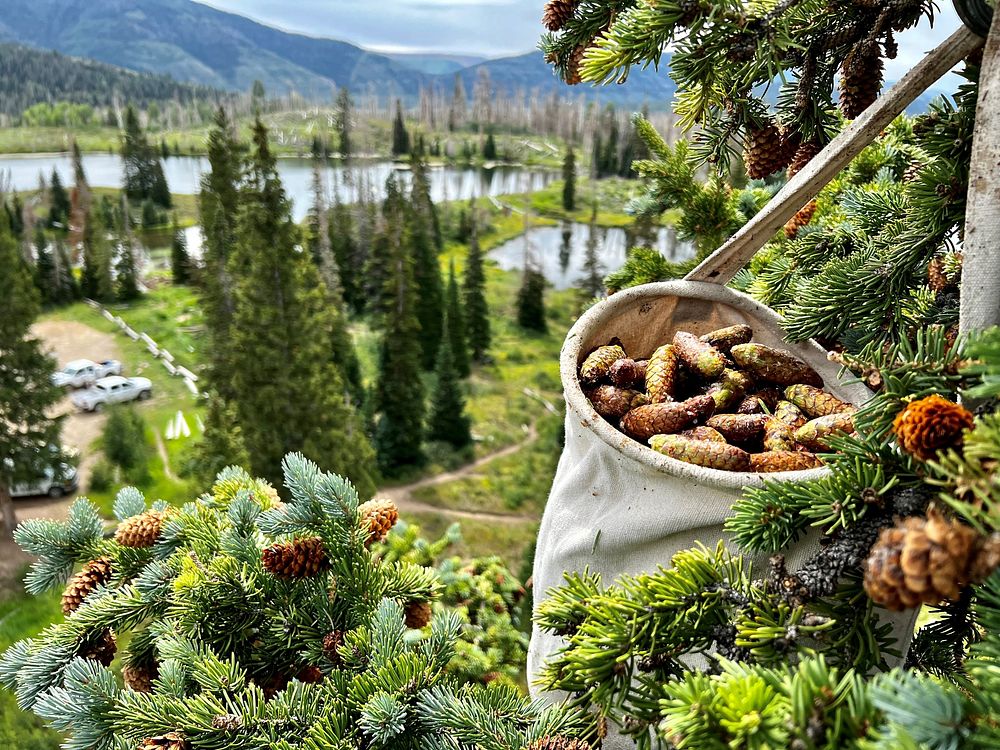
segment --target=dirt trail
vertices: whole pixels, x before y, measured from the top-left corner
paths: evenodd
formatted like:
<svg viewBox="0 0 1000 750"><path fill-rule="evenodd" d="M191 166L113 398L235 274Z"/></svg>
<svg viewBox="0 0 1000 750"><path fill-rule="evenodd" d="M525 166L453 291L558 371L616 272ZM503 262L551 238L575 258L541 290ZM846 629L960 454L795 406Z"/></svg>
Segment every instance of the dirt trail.
<svg viewBox="0 0 1000 750"><path fill-rule="evenodd" d="M493 461L515 454L536 440L539 436L533 423L527 430L527 437L522 441L480 458L456 470L421 479L411 484L383 489L378 492L378 496L391 499L403 513L410 512L436 513L453 518L494 521L502 523L517 523L537 521L535 517L519 514L509 514L486 511L458 509L435 505L417 500L413 497L413 493L425 487L435 486L478 476L478 470Z"/></svg>
<svg viewBox="0 0 1000 750"><path fill-rule="evenodd" d="M172 481L180 481L172 470L168 453L159 430L154 427L153 432L156 444L156 448L163 465L164 473L165 477Z"/></svg>

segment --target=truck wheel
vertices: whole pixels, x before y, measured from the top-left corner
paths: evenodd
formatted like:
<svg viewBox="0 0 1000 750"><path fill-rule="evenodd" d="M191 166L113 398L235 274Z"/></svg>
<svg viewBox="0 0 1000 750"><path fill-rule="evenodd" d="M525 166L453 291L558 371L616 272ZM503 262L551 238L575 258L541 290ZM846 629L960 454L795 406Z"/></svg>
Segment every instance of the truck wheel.
<svg viewBox="0 0 1000 750"><path fill-rule="evenodd" d="M147 400L152 397L151 391L145 390L139 394L138 398L141 402Z"/></svg>
<svg viewBox="0 0 1000 750"><path fill-rule="evenodd" d="M49 488L47 495L51 498L56 499L60 498L65 494L64 490L61 486L55 485Z"/></svg>
<svg viewBox="0 0 1000 750"><path fill-rule="evenodd" d="M103 403L96 403L92 409L91 408L91 412L96 413L100 413L103 409Z"/></svg>

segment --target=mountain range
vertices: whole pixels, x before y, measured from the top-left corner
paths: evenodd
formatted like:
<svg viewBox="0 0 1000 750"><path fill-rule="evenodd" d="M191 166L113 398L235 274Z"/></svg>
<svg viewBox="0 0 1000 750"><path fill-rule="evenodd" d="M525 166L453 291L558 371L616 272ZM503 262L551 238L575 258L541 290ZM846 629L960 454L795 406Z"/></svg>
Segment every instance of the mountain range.
<svg viewBox="0 0 1000 750"><path fill-rule="evenodd" d="M334 86L347 86L357 94L371 90L383 96L414 97L421 87L438 86L450 93L455 75L460 75L468 89L485 67L496 90L589 95L611 103L667 105L675 88L666 72L637 71L626 85L597 88L581 86L571 90L555 77L539 52L493 60L451 55L421 54L379 54L347 42L287 32L189 0L4 0L0 9L0 39L99 61L137 71L171 75L176 80L227 90L246 91L259 79L271 95L294 91L309 98L329 99Z"/></svg>

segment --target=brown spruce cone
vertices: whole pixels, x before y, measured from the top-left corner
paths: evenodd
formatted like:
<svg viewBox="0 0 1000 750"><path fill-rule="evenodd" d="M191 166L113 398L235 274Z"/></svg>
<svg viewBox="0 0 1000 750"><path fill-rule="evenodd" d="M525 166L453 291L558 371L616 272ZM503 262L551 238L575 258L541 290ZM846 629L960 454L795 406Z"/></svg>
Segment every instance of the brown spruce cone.
<svg viewBox="0 0 1000 750"><path fill-rule="evenodd" d="M124 546L136 548L144 548L153 546L159 534L165 517L165 512L151 510L126 519L120 523L115 534L115 540Z"/></svg>
<svg viewBox="0 0 1000 750"><path fill-rule="evenodd" d="M169 732L163 735L144 739L140 741L137 750L186 750L190 747L186 740L180 733L174 732Z"/></svg>
<svg viewBox="0 0 1000 750"><path fill-rule="evenodd" d="M299 670L299 671L296 675L296 679L304 683L313 684L318 683L323 681L324 675L321 669L314 665L308 665Z"/></svg>
<svg viewBox="0 0 1000 750"><path fill-rule="evenodd" d="M883 65L878 44L870 40L866 40L855 45L844 60L841 67L839 106L846 119L855 119L871 105L877 98L882 85Z"/></svg>
<svg viewBox="0 0 1000 750"><path fill-rule="evenodd" d="M650 399L644 393L626 388L622 388L612 385L600 385L592 390L585 391L587 396L595 410L604 418L614 422L621 419L627 412L636 407L648 404Z"/></svg>
<svg viewBox="0 0 1000 750"><path fill-rule="evenodd" d="M938 395L933 395L910 402L897 416L893 423L893 430L902 449L917 458L925 461L934 457L939 450L960 446L963 441L963 433L973 426L973 415L965 408Z"/></svg>
<svg viewBox="0 0 1000 750"><path fill-rule="evenodd" d="M360 505L358 509L359 516L362 522L362 526L368 528L370 533L366 544L370 545L384 540L398 519L398 510L396 506L390 499L376 498Z"/></svg>
<svg viewBox="0 0 1000 750"><path fill-rule="evenodd" d="M82 604L86 597L102 584L110 580L112 573L111 559L107 557L102 557L86 562L82 569L72 577L62 596L62 613L68 615L75 611Z"/></svg>
<svg viewBox="0 0 1000 750"><path fill-rule="evenodd" d="M800 229L810 223L817 209L818 205L816 200L811 200L792 217L784 226L784 233L788 239L794 239Z"/></svg>
<svg viewBox="0 0 1000 750"><path fill-rule="evenodd" d="M542 21L545 28L552 32L558 32L572 16L577 4L577 0L548 0L545 7Z"/></svg>
<svg viewBox="0 0 1000 750"><path fill-rule="evenodd" d="M322 540L318 537L297 539L290 542L281 542L273 544L262 551L262 562L265 569L275 577L288 579L309 577L319 574L328 568L329 562Z"/></svg>
<svg viewBox="0 0 1000 750"><path fill-rule="evenodd" d="M637 407L626 414L620 426L625 433L637 440L646 441L654 435L676 433L690 426L696 422L702 422L714 414L715 402L711 396L704 395L691 398L683 402L660 403Z"/></svg>
<svg viewBox="0 0 1000 750"><path fill-rule="evenodd" d="M82 658L95 660L104 666L109 666L114 660L117 648L116 638L110 629L106 629L100 633L84 640L76 654Z"/></svg>
<svg viewBox="0 0 1000 750"><path fill-rule="evenodd" d="M802 142L796 150L794 155L787 169L788 177L791 178L803 168L822 150L822 146L814 140Z"/></svg>
<svg viewBox="0 0 1000 750"><path fill-rule="evenodd" d="M406 603L404 610L404 614L405 624L407 628L419 630L424 628L430 623L432 616L432 604L428 601L423 601L413 600Z"/></svg>
<svg viewBox="0 0 1000 750"><path fill-rule="evenodd" d="M528 745L527 750L591 750L591 746L587 741L580 739L574 739L559 735L554 735L537 740Z"/></svg>
<svg viewBox="0 0 1000 750"><path fill-rule="evenodd" d="M322 643L322 647L324 655L332 664L339 666L342 661L338 650L344 641L344 632L335 630L328 633L324 636Z"/></svg>
<svg viewBox="0 0 1000 750"><path fill-rule="evenodd" d="M262 679L255 678L254 681L261 689L266 700L270 700L275 697L278 693L284 691L291 679L288 675L282 672L276 672Z"/></svg>
<svg viewBox="0 0 1000 750"><path fill-rule="evenodd" d="M584 55L589 46L588 44L581 44L575 48L566 66L564 78L565 82L569 85L577 85L583 81L580 71Z"/></svg>
<svg viewBox="0 0 1000 750"><path fill-rule="evenodd" d="M785 136L776 124L770 123L759 129L751 129L746 142L743 155L744 163L748 177L752 179L762 179L786 167L794 155L798 147L797 139Z"/></svg>
<svg viewBox="0 0 1000 750"><path fill-rule="evenodd" d="M630 358L622 358L613 363L608 374L612 384L622 388L639 389L643 388L645 384L648 360L637 361Z"/></svg>
<svg viewBox="0 0 1000 750"><path fill-rule="evenodd" d="M918 517L907 518L892 528L883 529L878 540L871 550L865 565L864 588L872 600L888 609L896 611L916 607L923 603L934 604L946 599L955 600L965 586L985 579L1000 563L1000 536L984 537L967 525L946 518L932 510L926 519Z"/></svg>
<svg viewBox="0 0 1000 750"><path fill-rule="evenodd" d="M152 681L158 677L158 669L155 663L147 665L127 665L122 668L122 675L125 685L136 692L148 693L152 692Z"/></svg>

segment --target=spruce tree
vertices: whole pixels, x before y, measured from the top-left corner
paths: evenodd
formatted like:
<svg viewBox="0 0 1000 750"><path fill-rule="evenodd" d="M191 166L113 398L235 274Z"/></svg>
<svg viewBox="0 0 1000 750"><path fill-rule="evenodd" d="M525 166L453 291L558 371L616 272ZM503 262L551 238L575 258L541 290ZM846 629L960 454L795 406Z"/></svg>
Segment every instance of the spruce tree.
<svg viewBox="0 0 1000 750"><path fill-rule="evenodd" d="M604 278L604 270L600 262L597 250L598 243L597 204L595 201L592 210L588 230L588 235L585 252L585 258L583 266L584 276L578 283L584 295L587 299L601 296L605 291Z"/></svg>
<svg viewBox="0 0 1000 750"><path fill-rule="evenodd" d="M420 374L422 353L420 324L418 317L412 254L406 246L405 233L390 226L390 231L384 234L387 276L383 296L384 318L375 401L376 420L374 441L380 469L387 476L397 476L405 467L421 465L425 459L422 442L424 432L425 394Z"/></svg>
<svg viewBox="0 0 1000 750"><path fill-rule="evenodd" d="M228 466L242 466L249 465L250 459L243 437L243 432L238 420L236 409L216 394L209 394L207 411L204 423L204 435L195 448L193 457L189 464L189 469L194 479L203 486L209 486L221 471Z"/></svg>
<svg viewBox="0 0 1000 750"><path fill-rule="evenodd" d="M137 251L134 236L130 222L130 214L126 198L123 196L121 205L120 222L117 231L117 258L115 262L115 295L117 300L126 302L139 298L139 273Z"/></svg>
<svg viewBox="0 0 1000 750"><path fill-rule="evenodd" d="M279 479L282 455L296 448L351 477L365 496L375 490L373 453L354 410L345 399L344 376L329 354L333 322L319 275L309 256L298 251L299 231L291 218L290 204L279 179L266 128L258 119L253 128L253 147L238 214L234 267L242 269L237 282L233 317L231 362L232 398L253 468L262 476Z"/></svg>
<svg viewBox="0 0 1000 750"><path fill-rule="evenodd" d="M124 178L123 182L125 194L134 204L139 205L144 200L149 199L163 208L170 208L172 200L166 182L161 159L156 147L150 144L140 124L138 116L134 107L128 106L125 113L122 141L122 155L124 166Z"/></svg>
<svg viewBox="0 0 1000 750"><path fill-rule="evenodd" d="M489 313L485 295L485 274L482 255L479 243L477 221L474 207L471 219L471 230L468 253L463 281L463 297L468 350L473 361L477 363L484 363L488 358L487 354L491 341Z"/></svg>
<svg viewBox="0 0 1000 750"><path fill-rule="evenodd" d="M426 165L418 148L411 157L412 173L412 183L410 204L407 208L407 239L412 256L415 282L417 318L421 328L422 366L426 371L434 369L442 335L442 318L444 303L439 264L435 243L433 221L436 217L429 195Z"/></svg>
<svg viewBox="0 0 1000 750"><path fill-rule="evenodd" d="M457 373L463 378L467 377L470 373L469 356L464 312L462 306L459 287L455 271L454 260L452 260L449 269L449 277L446 295L446 306L445 311L448 322L447 334L450 341L452 355Z"/></svg>
<svg viewBox="0 0 1000 750"><path fill-rule="evenodd" d="M364 285L366 296L366 309L377 316L376 325L382 325L384 314L389 311L388 292L393 254L405 241L406 206L404 197L394 175L390 174L386 181L386 196L382 204L380 216L371 251L368 255L364 276Z"/></svg>
<svg viewBox="0 0 1000 750"><path fill-rule="evenodd" d="M41 223L36 226L33 244L34 248L34 268L33 279L41 301L43 305L53 304L53 286L55 263L49 243Z"/></svg>
<svg viewBox="0 0 1000 750"><path fill-rule="evenodd" d="M547 333L547 325L544 298L545 287L547 282L541 272L530 265L524 269L521 286L518 293L517 304L517 322L523 328L541 333Z"/></svg>
<svg viewBox="0 0 1000 750"><path fill-rule="evenodd" d="M567 150L564 159L562 171L563 181L562 204L565 211L570 212L575 210L575 194L576 180L575 157L574 149L570 146Z"/></svg>
<svg viewBox="0 0 1000 750"><path fill-rule="evenodd" d="M335 120L338 137L338 149L341 159L347 161L352 157L353 145L351 140L352 118L352 103L349 90L346 86L340 88L337 99Z"/></svg>
<svg viewBox="0 0 1000 750"><path fill-rule="evenodd" d="M49 189L50 208L48 226L64 230L68 228L71 208L70 198L62 183L58 170L53 169Z"/></svg>
<svg viewBox="0 0 1000 750"><path fill-rule="evenodd" d="M68 304L80 298L80 290L74 274L69 252L62 237L55 239L55 246L52 254L54 267L54 290L53 303L58 304Z"/></svg>
<svg viewBox="0 0 1000 750"><path fill-rule="evenodd" d="M397 98L396 105L396 114L393 122L392 139L392 156L399 157L410 153L411 147L409 134L406 128L402 110L401 102Z"/></svg>
<svg viewBox="0 0 1000 750"><path fill-rule="evenodd" d="M483 148L483 157L485 161L496 161L498 154L494 135L492 129L487 135Z"/></svg>
<svg viewBox="0 0 1000 750"><path fill-rule="evenodd" d="M172 219L171 262L171 268L172 280L175 285L184 285L191 282L191 261L187 249L187 245L184 233L178 225L176 215Z"/></svg>
<svg viewBox="0 0 1000 750"><path fill-rule="evenodd" d="M428 425L428 439L445 442L457 449L462 449L471 444L470 420L465 413L465 400L461 388L460 377L452 350L452 337L450 333L450 322L446 312L442 323L443 333L435 374L435 384L431 400L431 412Z"/></svg>
<svg viewBox="0 0 1000 750"><path fill-rule="evenodd" d="M80 244L86 224L89 220L92 203L92 196L83 165L82 156L78 143L74 138L71 151L71 160L74 178L74 186L71 194L70 233L70 244L74 247Z"/></svg>
<svg viewBox="0 0 1000 750"><path fill-rule="evenodd" d="M359 243L355 237L354 219L351 206L344 204L337 194L329 214L330 218L328 228L329 240L337 266L343 297L347 310L356 314L361 312L365 305L365 297L360 288L364 262L359 251Z"/></svg>
<svg viewBox="0 0 1000 750"><path fill-rule="evenodd" d="M0 221L0 299L4 300L4 311L0 319L0 421L5 426L0 432L0 513L7 536L13 532L16 521L10 490L12 484L21 481L33 481L47 468L52 459L48 446L59 446L60 421L51 415L64 394L50 382L56 365L42 350L40 342L31 335L30 327L39 311L38 293L7 222Z"/></svg>

